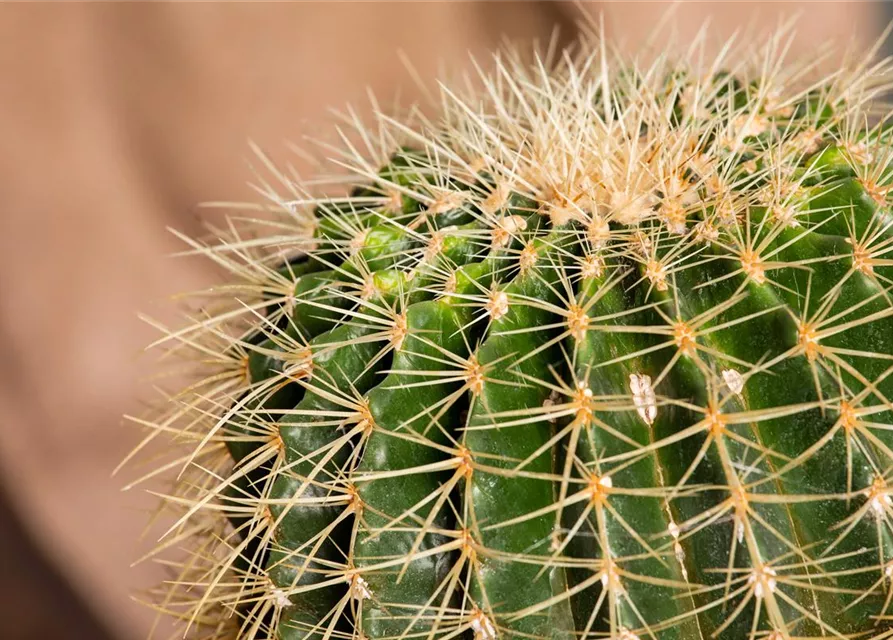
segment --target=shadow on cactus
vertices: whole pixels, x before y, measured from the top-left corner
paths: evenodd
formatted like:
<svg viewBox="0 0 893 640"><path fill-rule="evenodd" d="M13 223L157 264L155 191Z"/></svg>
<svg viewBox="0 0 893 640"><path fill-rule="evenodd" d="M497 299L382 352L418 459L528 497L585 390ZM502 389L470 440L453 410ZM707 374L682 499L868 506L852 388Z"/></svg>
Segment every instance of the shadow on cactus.
<svg viewBox="0 0 893 640"><path fill-rule="evenodd" d="M782 58L789 35L782 29L757 49L731 48L705 63L698 40L688 56L641 67L587 36L571 51L525 56L507 50L465 90L443 88L439 117L377 118L371 128L346 115L326 197L266 163L272 181L260 183L268 203L229 218L212 243L187 242L230 273L230 282L198 295L203 310L156 342L188 365L189 387L166 395L158 414L140 420L150 440L167 439L169 457L145 477L177 476L160 515L170 527L153 556L171 568L171 580L150 596L154 607L181 620L179 633L201 638L493 640L497 639L893 638L893 295L893 220L889 206L891 146L883 95L890 88L891 64L864 59L828 76Z"/></svg>

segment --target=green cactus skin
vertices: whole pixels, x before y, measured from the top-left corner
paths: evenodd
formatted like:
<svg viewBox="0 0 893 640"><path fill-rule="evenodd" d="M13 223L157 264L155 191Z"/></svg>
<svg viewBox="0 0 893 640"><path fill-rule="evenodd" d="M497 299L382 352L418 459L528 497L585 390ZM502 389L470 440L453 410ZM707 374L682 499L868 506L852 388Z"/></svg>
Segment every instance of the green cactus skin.
<svg viewBox="0 0 893 640"><path fill-rule="evenodd" d="M269 189L276 235L254 238L231 221L217 245L191 244L234 274L231 286L214 290L202 316L159 340L188 355L196 380L141 424L186 446L149 478L176 469L180 480L163 502L174 522L157 553L185 547L188 558L166 560L179 574L152 598L158 611L176 616L193 637L299 640L700 639L893 638L893 283L890 142L879 97L888 86L892 66L865 62L801 89L804 67L780 60L786 35L778 33L761 52L699 64L662 58L644 71L586 40L578 53L563 58L503 56L468 96L444 88L443 120L402 124L381 115L374 133L348 117L363 146L348 143L337 164L353 169L349 196L287 200ZM292 197L305 191L278 173Z"/></svg>

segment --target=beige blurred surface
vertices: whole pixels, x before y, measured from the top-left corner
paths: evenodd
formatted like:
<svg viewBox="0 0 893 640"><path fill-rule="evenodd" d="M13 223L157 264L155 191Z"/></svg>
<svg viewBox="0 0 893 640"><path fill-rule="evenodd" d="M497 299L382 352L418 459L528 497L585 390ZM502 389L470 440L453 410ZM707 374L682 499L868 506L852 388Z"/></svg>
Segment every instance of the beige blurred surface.
<svg viewBox="0 0 893 640"><path fill-rule="evenodd" d="M164 227L197 232L196 202L250 198L247 139L283 156L285 141L318 134L328 121L327 107L364 102L368 85L387 103L401 86L404 104L416 93L397 55L403 49L424 77L434 74L441 60L452 70L467 65L467 50L482 55L506 35L519 41L548 36L555 23L564 23L580 7L532 3L165 4L0 5L0 363L0 470L33 534L122 637L143 637L151 614L128 600L128 592L161 576L150 564L131 570L127 565L148 546L135 540L144 525L145 498L117 490L123 480L109 478L111 469L139 438L135 430L121 423L120 414L139 410L139 399L150 396L141 378L139 351L155 334L137 319L138 310L171 318L165 297L207 281L211 273L203 263L164 257L181 248ZM841 3L785 5L684 3L676 20L687 34L707 14L716 12L715 33L728 33L757 14L764 23L807 7L800 30L812 35L798 49L805 55L820 40L857 33L864 41L880 30L881 20L871 5ZM633 50L666 7L655 3L606 4L610 30L624 34ZM596 4L581 8L594 16Z"/></svg>

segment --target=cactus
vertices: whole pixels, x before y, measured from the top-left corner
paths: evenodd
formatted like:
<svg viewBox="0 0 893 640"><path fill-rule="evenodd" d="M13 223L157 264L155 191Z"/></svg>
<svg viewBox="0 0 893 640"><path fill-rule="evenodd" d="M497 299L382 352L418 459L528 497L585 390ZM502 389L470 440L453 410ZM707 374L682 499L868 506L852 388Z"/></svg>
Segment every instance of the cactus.
<svg viewBox="0 0 893 640"><path fill-rule="evenodd" d="M229 273L230 284L200 293L201 310L157 341L188 362L189 387L166 395L160 414L140 419L149 440L171 436L170 458L147 475L179 478L163 502L171 526L155 554L174 574L152 597L154 608L176 617L197 638L485 640L489 639L893 638L893 283L890 146L883 98L892 66L866 57L829 76L783 58L789 35L779 30L755 50L729 48L708 60L696 42L682 58L663 57L644 69L592 36L561 56L552 48L529 59L510 49L464 89L442 88L441 117L379 115L371 129L349 113L340 126L341 144L325 148L339 170L322 197L260 156L278 183L260 182L268 204L231 218L211 242L186 241Z"/></svg>

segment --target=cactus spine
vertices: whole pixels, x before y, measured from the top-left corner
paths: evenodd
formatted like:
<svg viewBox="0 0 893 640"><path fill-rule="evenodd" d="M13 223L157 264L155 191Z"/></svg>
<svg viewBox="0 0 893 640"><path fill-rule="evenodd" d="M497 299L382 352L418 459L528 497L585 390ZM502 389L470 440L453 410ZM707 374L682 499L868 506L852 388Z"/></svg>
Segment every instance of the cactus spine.
<svg viewBox="0 0 893 640"><path fill-rule="evenodd" d="M890 143L881 96L889 87L889 63L860 62L812 82L811 67L783 61L787 34L778 32L760 50L731 52L705 63L696 43L684 59L663 58L643 69L587 38L573 54L523 57L507 51L467 94L445 87L440 119L379 117L373 130L346 116L342 146L327 151L351 171L349 195L317 196L267 163L279 186L261 183L270 204L245 223L234 217L213 243L188 242L230 273L231 285L202 293L203 312L159 340L190 362L191 386L168 397L162 415L143 420L149 439L170 435L181 445L155 474L181 472L164 505L174 518L159 551L177 574L154 598L154 607L178 617L196 637L311 639L590 638L890 638L893 594L893 329Z"/></svg>

